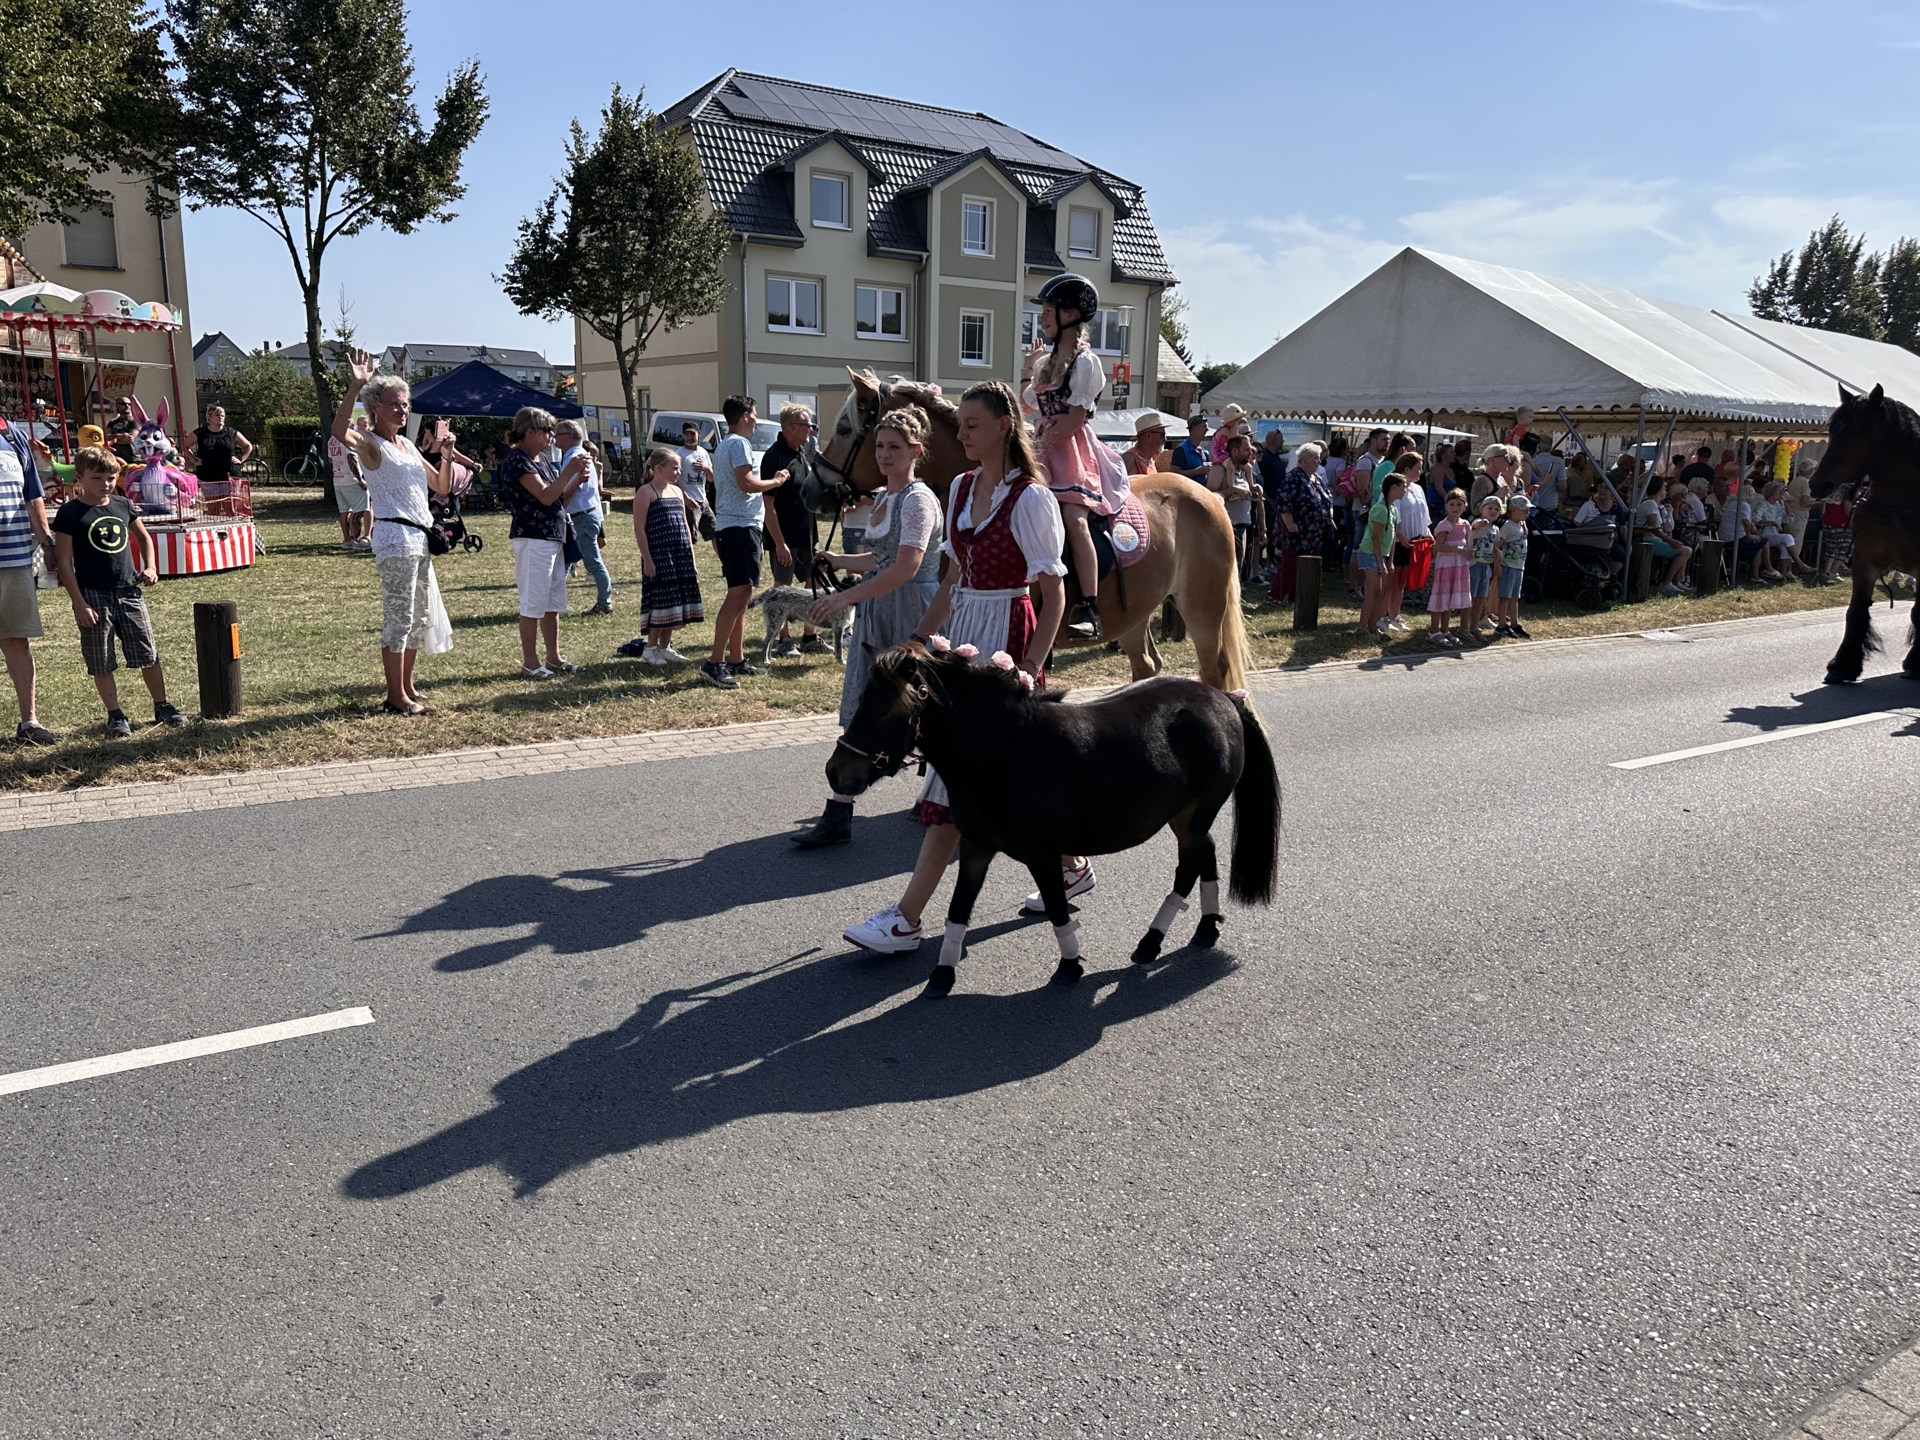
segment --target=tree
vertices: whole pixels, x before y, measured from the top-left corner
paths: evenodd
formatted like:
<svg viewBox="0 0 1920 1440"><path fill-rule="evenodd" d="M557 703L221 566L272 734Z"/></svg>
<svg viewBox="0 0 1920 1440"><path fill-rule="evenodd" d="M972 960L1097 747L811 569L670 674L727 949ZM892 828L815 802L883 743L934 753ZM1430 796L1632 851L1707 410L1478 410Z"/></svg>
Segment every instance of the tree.
<svg viewBox="0 0 1920 1440"><path fill-rule="evenodd" d="M1880 338L1882 304L1878 285L1881 256L1864 254L1865 235L1854 236L1836 214L1824 227L1812 233L1801 251L1783 253L1749 289L1749 299L1757 316L1870 338Z"/></svg>
<svg viewBox="0 0 1920 1440"><path fill-rule="evenodd" d="M1202 396L1241 369L1241 365L1233 362L1211 362L1197 368L1196 372Z"/></svg>
<svg viewBox="0 0 1920 1440"><path fill-rule="evenodd" d="M435 103L433 126L425 129L413 99L414 77L403 0L167 0L168 27L184 124L179 166L180 184L195 205L239 208L264 223L286 245L304 301L311 382L323 428L335 404L321 342L320 299L324 258L331 244L377 225L408 235L425 222L453 219L451 205L465 193L459 176L463 157L484 123L489 108L475 61L456 69Z"/></svg>
<svg viewBox="0 0 1920 1440"><path fill-rule="evenodd" d="M518 240L500 281L521 312L554 319L573 314L613 346L629 426L638 422L636 362L661 326L670 330L717 309L726 293L722 267L731 235L723 218L710 210L696 158L684 140L662 126L645 104L643 90L628 98L616 84L593 138L574 120L567 148L565 174L533 216L520 222Z"/></svg>
<svg viewBox="0 0 1920 1440"><path fill-rule="evenodd" d="M218 372L216 391L228 400L234 426L258 443L264 443L266 420L299 415L311 399L311 389L292 368L263 348L250 353L241 361Z"/></svg>
<svg viewBox="0 0 1920 1440"><path fill-rule="evenodd" d="M1880 322L1883 340L1920 354L1920 242L1903 237L1888 249L1879 266Z"/></svg>
<svg viewBox="0 0 1920 1440"><path fill-rule="evenodd" d="M1187 317L1189 304L1185 296L1163 294L1160 315L1159 328L1160 336L1191 369L1195 363L1189 347L1190 333Z"/></svg>
<svg viewBox="0 0 1920 1440"><path fill-rule="evenodd" d="M148 209L157 216L172 213L173 153L177 112L166 87L158 23L139 0L0 0L0 31L8 42L5 69L0 75L0 234L18 237L39 219L66 220L78 211L108 206L112 196L93 184L92 175L115 168L150 179Z"/></svg>

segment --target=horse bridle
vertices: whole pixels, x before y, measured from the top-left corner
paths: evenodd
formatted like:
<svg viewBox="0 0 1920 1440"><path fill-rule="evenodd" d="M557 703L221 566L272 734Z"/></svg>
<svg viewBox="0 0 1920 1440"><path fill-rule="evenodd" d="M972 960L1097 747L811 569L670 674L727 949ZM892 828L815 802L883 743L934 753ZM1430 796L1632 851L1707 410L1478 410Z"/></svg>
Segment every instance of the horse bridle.
<svg viewBox="0 0 1920 1440"><path fill-rule="evenodd" d="M857 494L851 478L851 469L856 462L861 449L878 421L882 397L880 389L876 388L871 399L862 402L859 412L859 427L856 432L845 469L831 462L823 451L816 449L813 459L814 464L834 477L839 485L846 490Z"/></svg>
<svg viewBox="0 0 1920 1440"><path fill-rule="evenodd" d="M892 758L889 752L883 749L870 752L853 745L842 735L837 742L836 749L843 749L867 761L889 778L918 758L925 773L925 757L917 754L920 744L921 718L919 704L914 704L908 727L908 737L898 763L889 768ZM924 700L929 693L926 681L922 678L916 685L919 699Z"/></svg>

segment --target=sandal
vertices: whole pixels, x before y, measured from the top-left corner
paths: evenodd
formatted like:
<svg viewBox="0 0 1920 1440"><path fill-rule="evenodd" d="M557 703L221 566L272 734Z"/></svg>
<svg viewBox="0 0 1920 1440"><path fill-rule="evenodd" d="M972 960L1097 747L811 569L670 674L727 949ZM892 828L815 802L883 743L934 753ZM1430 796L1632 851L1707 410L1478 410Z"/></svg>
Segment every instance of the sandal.
<svg viewBox="0 0 1920 1440"><path fill-rule="evenodd" d="M544 666L528 667L522 666L519 672L522 678L533 680L549 680L555 678L554 672Z"/></svg>
<svg viewBox="0 0 1920 1440"><path fill-rule="evenodd" d="M392 714L411 717L425 713L425 707L412 707L397 705L389 699L382 699L382 709L386 712Z"/></svg>
<svg viewBox="0 0 1920 1440"><path fill-rule="evenodd" d="M564 659L554 658L548 661L545 668L552 674L577 672L581 667L577 664Z"/></svg>

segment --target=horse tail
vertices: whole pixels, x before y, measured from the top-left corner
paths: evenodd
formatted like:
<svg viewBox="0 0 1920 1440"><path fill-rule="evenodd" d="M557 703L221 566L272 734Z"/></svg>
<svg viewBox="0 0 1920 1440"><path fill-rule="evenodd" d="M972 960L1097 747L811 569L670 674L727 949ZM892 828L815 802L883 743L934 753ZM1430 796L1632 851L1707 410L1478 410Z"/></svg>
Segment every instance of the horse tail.
<svg viewBox="0 0 1920 1440"><path fill-rule="evenodd" d="M1230 566L1226 599L1217 634L1218 663L1224 678L1222 688L1230 692L1246 688L1248 671L1251 665L1251 654L1241 606L1241 593L1238 566Z"/></svg>
<svg viewBox="0 0 1920 1440"><path fill-rule="evenodd" d="M1283 800L1272 752L1262 724L1250 700L1234 696L1233 701L1240 714L1245 746L1244 768L1234 791L1234 814L1229 882L1231 897L1241 904L1270 904L1275 894Z"/></svg>

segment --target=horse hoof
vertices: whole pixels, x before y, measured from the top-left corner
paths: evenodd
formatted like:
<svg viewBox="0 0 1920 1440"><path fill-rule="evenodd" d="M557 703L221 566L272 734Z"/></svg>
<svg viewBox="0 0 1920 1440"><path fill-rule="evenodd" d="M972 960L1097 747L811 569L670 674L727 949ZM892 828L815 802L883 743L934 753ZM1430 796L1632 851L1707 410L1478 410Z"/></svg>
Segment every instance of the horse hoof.
<svg viewBox="0 0 1920 1440"><path fill-rule="evenodd" d="M1160 931L1150 929L1138 943L1131 957L1133 963L1139 965L1147 965L1155 963L1159 960L1164 937Z"/></svg>
<svg viewBox="0 0 1920 1440"><path fill-rule="evenodd" d="M924 993L931 996L942 996L948 994L953 988L956 977L955 967L951 965L937 965L929 976Z"/></svg>
<svg viewBox="0 0 1920 1440"><path fill-rule="evenodd" d="M1220 931L1221 917L1212 915L1203 917L1196 928L1191 944L1195 949L1212 949L1218 942Z"/></svg>
<svg viewBox="0 0 1920 1440"><path fill-rule="evenodd" d="M1829 667L1825 675L1823 683L1830 685L1844 685L1857 683L1859 676L1858 672L1850 674Z"/></svg>
<svg viewBox="0 0 1920 1440"><path fill-rule="evenodd" d="M1052 978L1052 984L1064 986L1075 984L1083 977L1084 971L1080 961L1061 959Z"/></svg>

